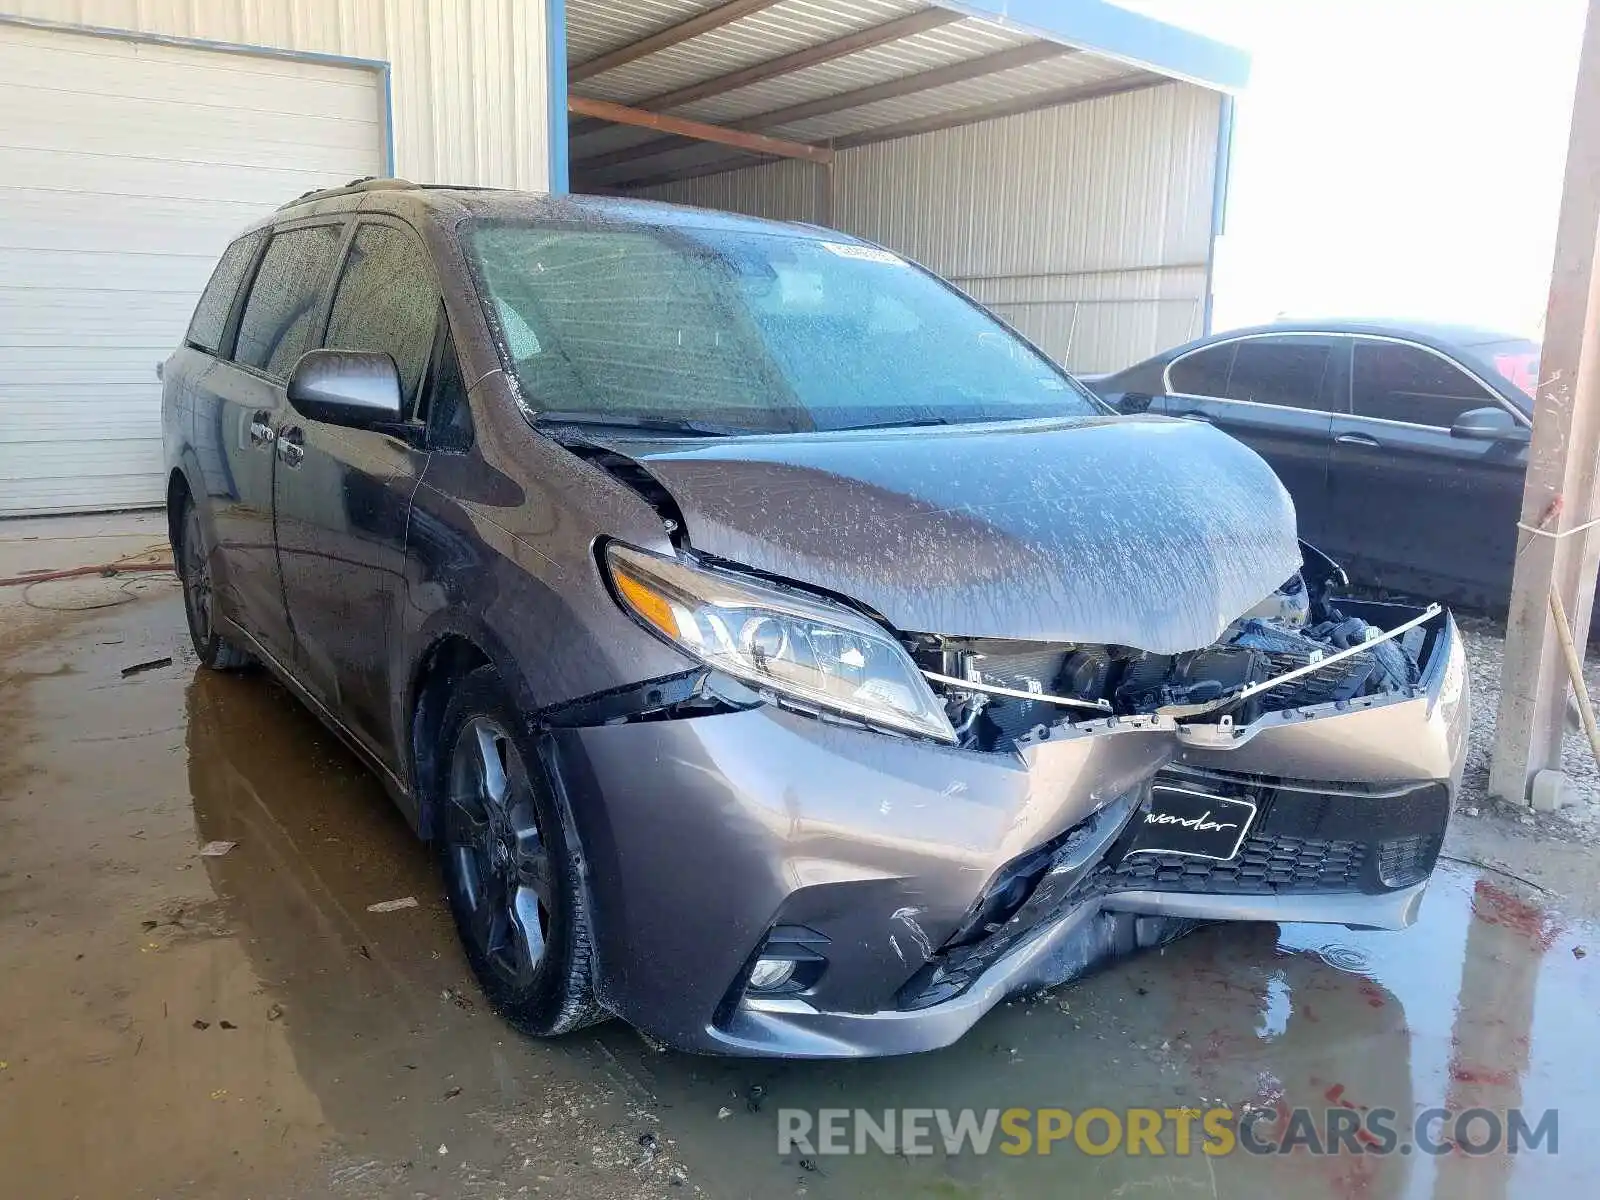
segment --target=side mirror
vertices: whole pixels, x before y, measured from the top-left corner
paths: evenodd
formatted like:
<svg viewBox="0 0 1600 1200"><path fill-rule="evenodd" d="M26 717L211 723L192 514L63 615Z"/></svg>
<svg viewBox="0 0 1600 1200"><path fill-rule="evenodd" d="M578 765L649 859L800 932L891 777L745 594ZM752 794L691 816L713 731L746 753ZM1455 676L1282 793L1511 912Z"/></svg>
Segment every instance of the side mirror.
<svg viewBox="0 0 1600 1200"><path fill-rule="evenodd" d="M1121 413L1127 415L1135 415L1148 412L1151 407L1153 400L1152 396L1138 393L1125 393L1114 402L1114 407Z"/></svg>
<svg viewBox="0 0 1600 1200"><path fill-rule="evenodd" d="M1526 443L1531 440L1531 428L1520 423L1505 409L1495 406L1472 410L1462 413L1451 428L1451 436L1462 440Z"/></svg>
<svg viewBox="0 0 1600 1200"><path fill-rule="evenodd" d="M298 362L287 384L287 397L292 407L309 419L357 429L369 429L401 421L401 388L397 368L389 354L320 349L307 352Z"/></svg>

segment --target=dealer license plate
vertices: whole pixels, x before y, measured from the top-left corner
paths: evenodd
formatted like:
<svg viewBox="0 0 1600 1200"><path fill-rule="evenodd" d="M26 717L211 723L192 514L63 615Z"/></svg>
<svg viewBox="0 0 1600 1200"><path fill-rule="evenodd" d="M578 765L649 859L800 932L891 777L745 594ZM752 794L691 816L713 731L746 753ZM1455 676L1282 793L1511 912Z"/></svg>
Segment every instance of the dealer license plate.
<svg viewBox="0 0 1600 1200"><path fill-rule="evenodd" d="M1249 801L1223 797L1179 787L1158 784L1153 787L1151 804L1145 812L1134 819L1139 823L1128 854L1148 852L1174 854L1218 861L1229 860L1236 855L1256 815L1256 805Z"/></svg>

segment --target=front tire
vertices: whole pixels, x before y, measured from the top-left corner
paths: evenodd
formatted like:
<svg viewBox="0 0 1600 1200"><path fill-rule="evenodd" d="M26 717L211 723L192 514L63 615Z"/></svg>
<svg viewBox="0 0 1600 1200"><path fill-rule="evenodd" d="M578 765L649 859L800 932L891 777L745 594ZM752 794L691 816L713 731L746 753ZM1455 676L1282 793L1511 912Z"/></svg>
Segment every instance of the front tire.
<svg viewBox="0 0 1600 1200"><path fill-rule="evenodd" d="M483 990L493 1006L517 1027L540 1038L560 1035L605 1017L592 995L588 913L576 858L576 841L538 757L493 668L484 667L461 679L447 704L440 732L438 766L431 790L435 849L463 947Z"/></svg>
<svg viewBox="0 0 1600 1200"><path fill-rule="evenodd" d="M215 629L214 591L210 567L210 558L197 508L191 497L184 496L175 526L179 532L174 558L182 584L187 621L193 646L202 665L215 671L237 671L253 665L254 660L250 654L223 636Z"/></svg>

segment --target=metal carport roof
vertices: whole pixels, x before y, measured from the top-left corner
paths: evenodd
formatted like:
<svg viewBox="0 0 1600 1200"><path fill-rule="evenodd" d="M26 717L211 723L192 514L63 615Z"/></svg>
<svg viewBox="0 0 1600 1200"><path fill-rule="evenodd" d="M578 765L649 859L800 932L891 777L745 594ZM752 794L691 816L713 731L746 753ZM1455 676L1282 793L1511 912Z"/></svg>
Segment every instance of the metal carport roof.
<svg viewBox="0 0 1600 1200"><path fill-rule="evenodd" d="M1246 83L1249 61L1244 52L1097 0L629 0L565 0L569 106L576 115L568 129L572 182L583 191L624 189L740 167L783 154L825 160L830 151L1182 79L1226 93Z"/></svg>

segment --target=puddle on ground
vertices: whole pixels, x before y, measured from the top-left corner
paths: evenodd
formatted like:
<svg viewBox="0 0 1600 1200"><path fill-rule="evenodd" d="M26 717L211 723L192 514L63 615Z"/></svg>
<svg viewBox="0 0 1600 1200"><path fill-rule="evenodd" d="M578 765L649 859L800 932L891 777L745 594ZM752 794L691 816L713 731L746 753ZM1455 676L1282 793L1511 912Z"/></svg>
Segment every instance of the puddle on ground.
<svg viewBox="0 0 1600 1200"><path fill-rule="evenodd" d="M429 858L374 780L287 695L263 677L199 673L182 647L181 606L165 596L82 617L68 638L33 645L6 663L0 778L0 1154L7 1190L30 1197L276 1195L489 1197L519 1194L773 1196L1530 1197L1575 1192L1600 1165L1592 1027L1600 1005L1600 930L1563 917L1517 882L1446 865L1430 890L1419 926L1401 935L1316 926L1217 926L1076 985L1000 1008L951 1049L908 1058L851 1063L750 1062L660 1053L616 1023L548 1045L521 1038L484 1009L458 952ZM1090 1157L1063 1146L1050 1156L778 1156L777 1109L1178 1107L1262 1110L1270 1123L1296 1107L1395 1108L1405 1119L1428 1107L1559 1109L1559 1155ZM167 654L175 663L122 680L120 667ZM367 905L406 896L418 907L371 914ZM196 853L208 842L237 843L216 858Z"/></svg>

